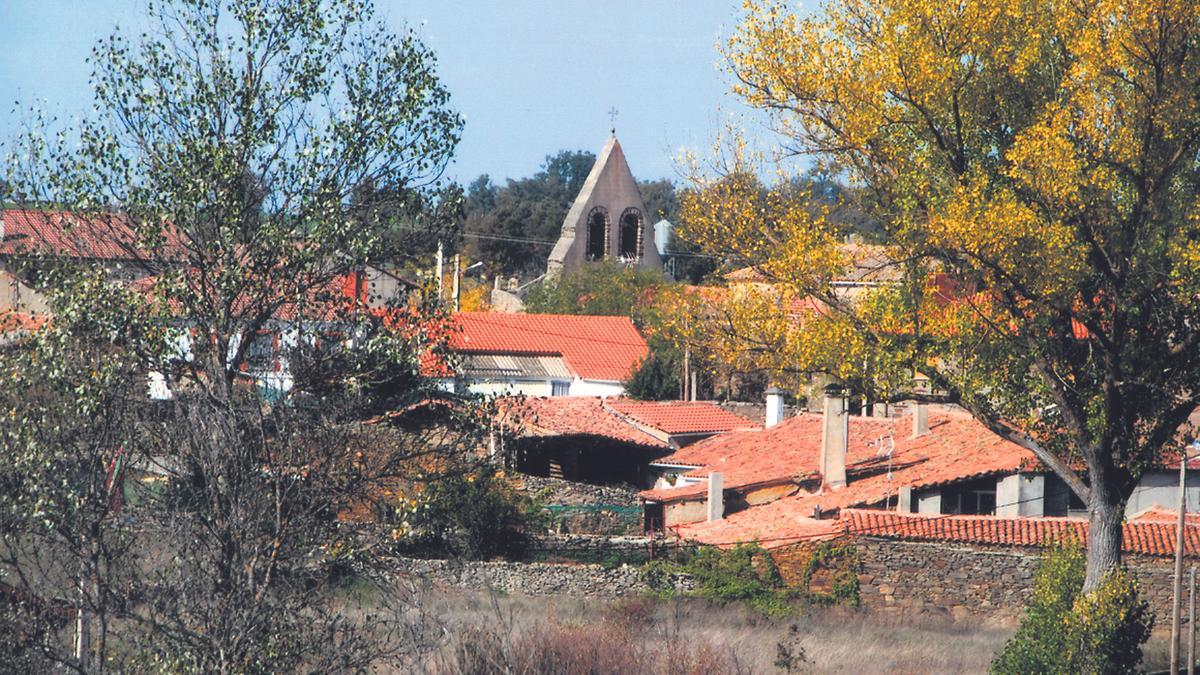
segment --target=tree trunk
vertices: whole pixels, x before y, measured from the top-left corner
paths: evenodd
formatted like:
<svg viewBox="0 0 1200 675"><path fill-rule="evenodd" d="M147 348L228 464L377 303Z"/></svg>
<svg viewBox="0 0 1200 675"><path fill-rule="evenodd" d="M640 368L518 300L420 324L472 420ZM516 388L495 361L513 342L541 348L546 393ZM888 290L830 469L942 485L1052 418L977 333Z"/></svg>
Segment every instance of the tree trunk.
<svg viewBox="0 0 1200 675"><path fill-rule="evenodd" d="M1117 489L1098 480L1093 480L1091 488L1091 494L1085 582L1083 588L1085 592L1095 590L1120 566L1123 536L1122 526L1126 500Z"/></svg>

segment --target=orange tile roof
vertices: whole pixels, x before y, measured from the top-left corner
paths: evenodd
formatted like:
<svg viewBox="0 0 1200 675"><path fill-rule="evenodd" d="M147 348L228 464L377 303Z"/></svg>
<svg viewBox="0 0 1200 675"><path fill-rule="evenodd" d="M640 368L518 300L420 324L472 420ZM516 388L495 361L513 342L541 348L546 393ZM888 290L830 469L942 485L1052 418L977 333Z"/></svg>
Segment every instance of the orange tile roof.
<svg viewBox="0 0 1200 675"><path fill-rule="evenodd" d="M9 209L0 212L4 222L4 236L0 243L0 255L40 254L89 259L114 260L126 260L145 255L136 245L137 236L124 215L107 213L79 214L61 211ZM178 242L168 237L168 249Z"/></svg>
<svg viewBox="0 0 1200 675"><path fill-rule="evenodd" d="M1129 522L1150 522L1169 523L1176 524L1178 519L1178 510L1171 510L1158 505L1154 505L1128 517ZM1185 512L1185 523L1188 524L1200 525L1200 513Z"/></svg>
<svg viewBox="0 0 1200 675"><path fill-rule="evenodd" d="M1089 523L1083 519L1040 517L1011 517L915 514L905 514L887 511L847 509L840 513L848 534L914 541L934 541L1020 547L1034 547L1056 539L1072 537L1079 541L1085 541ZM1174 524L1151 521L1132 521L1123 525L1124 550L1130 553L1160 556L1174 556L1176 538ZM1184 554L1190 557L1200 556L1200 526L1189 525L1184 528Z"/></svg>
<svg viewBox="0 0 1200 675"><path fill-rule="evenodd" d="M728 411L713 403L698 401L641 401L625 398L610 398L605 402L609 408L639 424L659 430L670 435L696 433L722 432L737 429L756 429L757 425L747 419Z"/></svg>
<svg viewBox="0 0 1200 675"><path fill-rule="evenodd" d="M450 338L450 349L464 353L482 353L556 355L562 356L568 367L580 378L609 381L623 381L629 378L635 369L650 353L647 344L628 317L542 314L512 314L477 312L460 312L453 316L459 329Z"/></svg>
<svg viewBox="0 0 1200 675"><path fill-rule="evenodd" d="M777 548L803 541L829 539L844 535L845 525L838 518L818 519L812 517L812 512L803 513L792 500L784 499L765 505L751 508L712 522L700 522L673 527L677 535L684 539L721 547L729 547L737 544L754 542L767 549Z"/></svg>
<svg viewBox="0 0 1200 675"><path fill-rule="evenodd" d="M48 323L49 317L45 315L11 311L0 311L0 334L19 332L26 332L38 330Z"/></svg>
<svg viewBox="0 0 1200 675"><path fill-rule="evenodd" d="M691 477L706 477L712 471L723 472L726 489L806 478L819 473L822 430L822 417L818 414L805 413L792 417L773 427L762 430L745 430L733 431L697 442L661 459L655 463L697 468L684 473ZM893 421L879 418L851 417L847 465L874 462L878 448L876 441L892 432ZM640 493L643 497L653 500L668 500L704 494L707 489L703 483L688 486L650 490Z"/></svg>
<svg viewBox="0 0 1200 675"><path fill-rule="evenodd" d="M818 494L802 493L779 501L796 503L797 512L810 515L818 508L824 511L878 503L896 494L901 486L923 488L989 475L1011 473L1040 466L1031 452L992 433L967 414L943 413L930 415L930 434L911 438L911 416L897 419L850 417L847 463L848 486ZM702 478L712 471L723 471L727 488L813 475L820 471L821 415L803 413L763 432L734 432L702 441L663 458L658 463L701 467L687 473ZM655 490L640 493L645 498L657 501L689 497L706 491L704 484ZM757 513L775 504L748 508L744 513ZM889 463L885 447L890 437L893 448Z"/></svg>
<svg viewBox="0 0 1200 675"><path fill-rule="evenodd" d="M596 397L511 397L498 400L502 423L513 429L521 436L592 436L657 448L668 448L667 444L630 424L604 407L603 399Z"/></svg>

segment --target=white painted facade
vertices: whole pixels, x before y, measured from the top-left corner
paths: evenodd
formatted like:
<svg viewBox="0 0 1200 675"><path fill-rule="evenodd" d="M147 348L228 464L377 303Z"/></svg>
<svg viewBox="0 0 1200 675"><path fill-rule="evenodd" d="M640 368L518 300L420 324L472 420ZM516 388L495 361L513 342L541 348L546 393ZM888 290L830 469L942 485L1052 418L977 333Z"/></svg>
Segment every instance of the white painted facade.
<svg viewBox="0 0 1200 675"><path fill-rule="evenodd" d="M462 378L463 384L468 392L486 396L505 396L522 395L532 397L568 396L577 397L616 397L623 396L625 392L624 383L576 378L569 380L546 379L542 380L510 379L480 379ZM453 378L442 378L441 383L442 388L453 392L457 381Z"/></svg>

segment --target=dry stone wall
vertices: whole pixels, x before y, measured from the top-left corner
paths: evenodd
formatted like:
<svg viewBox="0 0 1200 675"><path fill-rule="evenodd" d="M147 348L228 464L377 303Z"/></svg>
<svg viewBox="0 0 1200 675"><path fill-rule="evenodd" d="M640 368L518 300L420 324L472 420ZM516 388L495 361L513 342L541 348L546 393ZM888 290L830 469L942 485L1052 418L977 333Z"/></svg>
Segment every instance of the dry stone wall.
<svg viewBox="0 0 1200 675"><path fill-rule="evenodd" d="M982 618L1009 624L1019 619L1030 590L1038 561L1038 550L900 541L864 537L856 540L862 568L859 578L861 603L868 610L889 613L925 613L945 615L955 619ZM1172 563L1170 559L1127 555L1126 562L1139 581L1140 590L1160 622L1170 617Z"/></svg>
<svg viewBox="0 0 1200 675"><path fill-rule="evenodd" d="M541 500L550 514L552 522L556 530L572 533L605 534L640 534L642 529L640 501L633 487L593 485L560 479L522 475L521 480L526 493Z"/></svg>
<svg viewBox="0 0 1200 675"><path fill-rule="evenodd" d="M495 590L518 595L545 596L556 595L602 597L617 597L645 592L649 589L643 580L640 568L626 565L609 568L600 565L436 560L396 558L391 567L396 578L429 585L434 588L451 588L471 590ZM675 581L676 590L686 591L691 589L691 579L680 575Z"/></svg>

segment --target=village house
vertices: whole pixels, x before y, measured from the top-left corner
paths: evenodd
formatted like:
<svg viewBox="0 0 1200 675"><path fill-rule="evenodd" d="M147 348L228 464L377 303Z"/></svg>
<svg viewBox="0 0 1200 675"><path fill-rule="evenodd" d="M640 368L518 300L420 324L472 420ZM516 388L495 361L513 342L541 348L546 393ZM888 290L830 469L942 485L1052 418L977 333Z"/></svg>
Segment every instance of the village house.
<svg viewBox="0 0 1200 675"><path fill-rule="evenodd" d="M508 397L499 400L499 426L506 432L493 440L494 452L502 454L509 465L521 473L598 484L620 483L641 487L651 484L654 478L648 468L653 461L671 452L679 443L736 429L754 428L753 423L708 402L648 402L619 398L583 397Z"/></svg>
<svg viewBox="0 0 1200 675"><path fill-rule="evenodd" d="M512 314L477 312L460 312L453 315L448 347L459 362L455 373L443 377L443 387L486 395L565 396L621 396L625 391L625 383L649 353L648 345L628 317L537 314Z"/></svg>
<svg viewBox="0 0 1200 675"><path fill-rule="evenodd" d="M842 530L837 518L842 509L863 508L899 513L1004 517L1083 517L1085 508L1061 480L1042 465L1031 452L992 433L967 414L950 408L933 411L918 405L911 414L898 418L875 418L850 415L847 398L831 392L821 414L804 413L785 420L769 418L763 431L735 431L691 445L655 461L650 468L658 475L655 488L643 492L647 524L672 530L683 538L712 543L784 539ZM1144 474L1127 507L1129 517L1154 506L1171 506L1177 503L1178 460L1167 459ZM1186 490L1189 510L1200 507L1200 472L1188 471Z"/></svg>
<svg viewBox="0 0 1200 675"><path fill-rule="evenodd" d="M0 209L0 312L32 316L45 315L48 311L41 276L47 271L45 266L61 260L102 269L114 279L131 282L148 276L172 263L170 253L152 257L138 246L136 235L124 216L115 213L79 214L50 210Z"/></svg>

